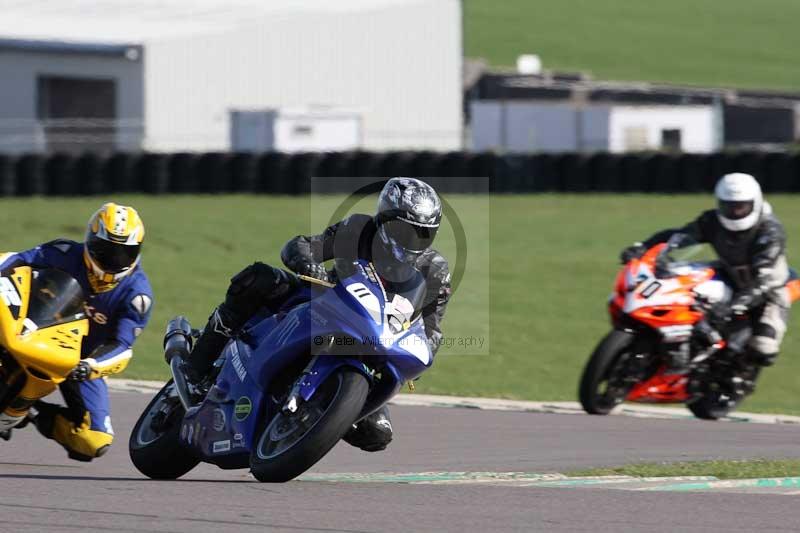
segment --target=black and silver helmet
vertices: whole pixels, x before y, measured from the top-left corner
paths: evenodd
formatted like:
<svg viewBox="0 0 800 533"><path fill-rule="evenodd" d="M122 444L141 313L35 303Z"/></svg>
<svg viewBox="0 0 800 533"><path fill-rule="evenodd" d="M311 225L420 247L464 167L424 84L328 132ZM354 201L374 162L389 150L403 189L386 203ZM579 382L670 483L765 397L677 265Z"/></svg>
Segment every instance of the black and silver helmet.
<svg viewBox="0 0 800 533"><path fill-rule="evenodd" d="M376 219L380 239L390 250L395 259L408 262L412 261L431 246L439 227L442 216L441 202L435 190L428 184L416 178L390 178L379 195Z"/></svg>

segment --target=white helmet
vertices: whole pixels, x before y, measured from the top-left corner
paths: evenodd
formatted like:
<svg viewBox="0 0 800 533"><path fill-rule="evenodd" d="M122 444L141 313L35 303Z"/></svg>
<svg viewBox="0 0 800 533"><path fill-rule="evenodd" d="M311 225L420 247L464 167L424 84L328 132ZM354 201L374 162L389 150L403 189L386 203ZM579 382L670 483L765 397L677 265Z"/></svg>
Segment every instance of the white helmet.
<svg viewBox="0 0 800 533"><path fill-rule="evenodd" d="M730 231L743 231L748 230L755 226L762 214L763 198L760 186L753 176L743 173L732 173L724 176L719 180L715 188L715 195L718 201L717 216L723 227Z"/></svg>

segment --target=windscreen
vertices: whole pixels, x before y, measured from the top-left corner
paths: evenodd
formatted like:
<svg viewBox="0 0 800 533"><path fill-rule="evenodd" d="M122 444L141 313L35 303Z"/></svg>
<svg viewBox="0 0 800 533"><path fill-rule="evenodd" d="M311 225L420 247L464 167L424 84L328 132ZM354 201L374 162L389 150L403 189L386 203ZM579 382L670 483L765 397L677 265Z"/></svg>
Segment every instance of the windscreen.
<svg viewBox="0 0 800 533"><path fill-rule="evenodd" d="M53 269L34 270L32 280L27 318L36 324L39 329L84 318L84 293L78 282L68 274L62 271Z"/></svg>
<svg viewBox="0 0 800 533"><path fill-rule="evenodd" d="M716 256L710 246L704 243L700 243L690 235L680 233L672 236L666 244L666 247L662 250L657 259L657 266L665 271L679 274L681 269L688 267L696 263L708 263L716 260Z"/></svg>

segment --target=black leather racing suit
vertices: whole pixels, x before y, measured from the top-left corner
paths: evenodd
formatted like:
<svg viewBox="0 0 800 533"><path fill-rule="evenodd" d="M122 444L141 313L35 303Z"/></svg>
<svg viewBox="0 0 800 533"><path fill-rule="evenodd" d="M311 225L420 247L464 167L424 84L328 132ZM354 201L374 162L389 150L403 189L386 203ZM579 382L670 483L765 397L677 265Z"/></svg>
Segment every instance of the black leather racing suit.
<svg viewBox="0 0 800 533"><path fill-rule="evenodd" d="M782 224L772 213L771 206L765 202L760 220L751 230L734 232L722 227L715 210L705 211L695 220L683 227L661 231L642 243L648 248L660 242L666 242L674 233L686 233L698 241L708 243L714 248L734 289L732 304L742 305L747 308L753 324L753 333L749 343L751 355L762 364L771 364L777 355L786 329L790 304L788 292L785 286L789 278L789 270L785 254L786 236Z"/></svg>
<svg viewBox="0 0 800 533"><path fill-rule="evenodd" d="M318 264L335 258L354 259L362 259L374 262L380 275L382 259L387 253L377 235L377 228L372 216L361 214L355 214L327 228L319 235L305 236L299 235L289 241L284 247L281 253L282 262L292 271L302 273L307 264L312 263ZM450 275L447 261L440 253L433 249L428 249L415 259L414 266L426 278L427 292L422 313L427 338L433 354L438 350L442 339L441 323L451 294Z"/></svg>

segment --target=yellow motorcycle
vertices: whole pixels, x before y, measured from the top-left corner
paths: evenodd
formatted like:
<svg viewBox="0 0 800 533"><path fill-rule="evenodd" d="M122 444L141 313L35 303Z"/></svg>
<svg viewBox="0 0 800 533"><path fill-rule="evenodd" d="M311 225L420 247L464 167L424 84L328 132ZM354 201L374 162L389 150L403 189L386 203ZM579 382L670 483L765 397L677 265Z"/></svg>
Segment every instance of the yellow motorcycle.
<svg viewBox="0 0 800 533"><path fill-rule="evenodd" d="M0 273L0 436L8 437L10 429L23 422L34 402L52 393L80 361L82 339L88 334L89 324L84 312L84 293L78 282L66 272L52 269L39 269L23 266Z"/></svg>

